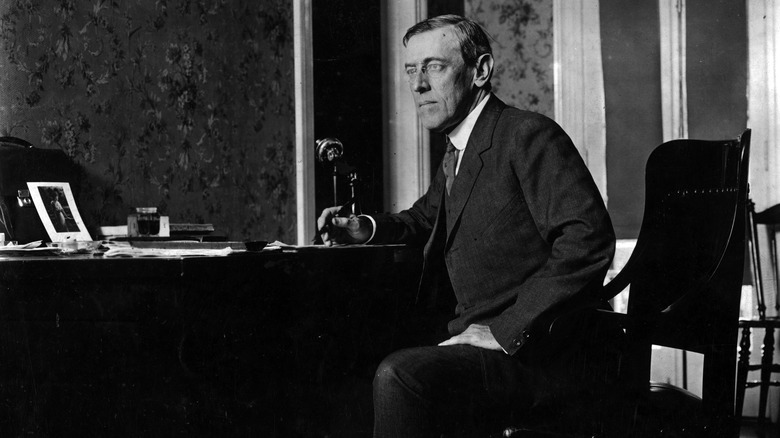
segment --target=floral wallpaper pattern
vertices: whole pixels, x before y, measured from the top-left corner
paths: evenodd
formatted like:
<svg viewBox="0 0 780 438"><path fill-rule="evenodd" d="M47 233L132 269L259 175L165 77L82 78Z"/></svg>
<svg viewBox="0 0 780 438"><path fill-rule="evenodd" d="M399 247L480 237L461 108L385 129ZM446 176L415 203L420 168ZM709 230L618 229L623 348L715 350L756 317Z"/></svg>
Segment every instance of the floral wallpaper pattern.
<svg viewBox="0 0 780 438"><path fill-rule="evenodd" d="M495 93L507 103L523 109L534 111L553 117L554 109L553 80L553 0L465 0L464 8L466 16L479 22L495 39L492 44L496 62L494 75L492 81Z"/></svg>
<svg viewBox="0 0 780 438"><path fill-rule="evenodd" d="M232 239L295 239L294 105L292 39L292 0L96 0L3 0L0 4L0 134L24 138L39 147L61 149L84 167L86 175L80 189L79 208L89 226L123 224L131 206L156 206L174 222L212 223Z"/></svg>

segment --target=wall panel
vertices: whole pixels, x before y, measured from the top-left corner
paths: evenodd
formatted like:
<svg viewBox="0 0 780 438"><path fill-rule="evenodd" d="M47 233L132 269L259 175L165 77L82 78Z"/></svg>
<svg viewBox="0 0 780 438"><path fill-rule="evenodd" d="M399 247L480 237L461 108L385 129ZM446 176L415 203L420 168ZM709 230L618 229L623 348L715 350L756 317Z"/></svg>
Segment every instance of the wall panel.
<svg viewBox="0 0 780 438"><path fill-rule="evenodd" d="M292 0L275 0L260 2L246 0L169 2L136 0L124 2L89 2L5 1L0 3L0 133L21 137L41 147L60 148L84 167L87 175L78 204L87 225L124 224L129 206L156 206L174 222L209 222L233 238L267 238L294 241L295 233L294 113Z"/></svg>

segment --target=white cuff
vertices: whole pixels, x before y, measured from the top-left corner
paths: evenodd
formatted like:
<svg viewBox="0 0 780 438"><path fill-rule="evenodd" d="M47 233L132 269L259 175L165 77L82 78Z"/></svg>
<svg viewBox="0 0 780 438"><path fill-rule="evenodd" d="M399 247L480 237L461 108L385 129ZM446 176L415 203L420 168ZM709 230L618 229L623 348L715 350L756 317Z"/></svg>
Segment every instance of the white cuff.
<svg viewBox="0 0 780 438"><path fill-rule="evenodd" d="M374 236L375 236L376 230L376 223L374 219L371 216L367 215L359 215L359 217L364 217L369 219L372 225L372 231L371 235L367 241L363 243L366 244L370 243Z"/></svg>

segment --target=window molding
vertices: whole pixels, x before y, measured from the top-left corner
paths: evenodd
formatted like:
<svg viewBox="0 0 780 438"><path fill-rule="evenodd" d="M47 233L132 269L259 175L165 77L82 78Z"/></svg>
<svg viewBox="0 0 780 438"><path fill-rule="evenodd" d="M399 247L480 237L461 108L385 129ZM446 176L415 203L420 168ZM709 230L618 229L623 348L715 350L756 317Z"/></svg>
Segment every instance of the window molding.
<svg viewBox="0 0 780 438"><path fill-rule="evenodd" d="M606 130L605 101L601 52L599 5L598 0L553 0L554 76L554 105L555 119L569 135L580 152L596 183L606 203L607 199Z"/></svg>
<svg viewBox="0 0 780 438"><path fill-rule="evenodd" d="M383 130L385 210L395 212L409 207L426 192L431 180L430 167L430 151L429 134L418 119L413 100L405 79L401 74L403 70L403 61L402 38L408 28L427 17L427 0L395 0L382 3L382 45L384 126Z"/></svg>
<svg viewBox="0 0 780 438"><path fill-rule="evenodd" d="M293 15L294 39L295 148L296 200L296 236L298 245L308 245L314 237L314 226L312 222L317 216L315 209L314 164L314 138L313 79L312 0L294 0Z"/></svg>
<svg viewBox="0 0 780 438"><path fill-rule="evenodd" d="M780 119L780 51L780 0L751 0L747 2L748 34L748 127L752 128L751 141L750 178L751 184L751 197L758 211L780 203Z"/></svg>
<svg viewBox="0 0 780 438"><path fill-rule="evenodd" d="M382 3L382 61L384 66L382 78L384 119L383 135L385 210L396 211L409 206L425 193L431 180L429 134L418 120L411 95L401 73L403 64L401 42L403 36L409 27L427 17L427 0L403 0ZM314 159L313 59L312 24L312 0L294 0L293 20L294 24L295 96L295 135L296 209L297 245L307 245L315 237L312 220L318 216L315 210Z"/></svg>
<svg viewBox="0 0 780 438"><path fill-rule="evenodd" d="M662 110L663 136L663 142L675 139L688 138L686 67L686 0L659 0L659 18L660 30Z"/></svg>

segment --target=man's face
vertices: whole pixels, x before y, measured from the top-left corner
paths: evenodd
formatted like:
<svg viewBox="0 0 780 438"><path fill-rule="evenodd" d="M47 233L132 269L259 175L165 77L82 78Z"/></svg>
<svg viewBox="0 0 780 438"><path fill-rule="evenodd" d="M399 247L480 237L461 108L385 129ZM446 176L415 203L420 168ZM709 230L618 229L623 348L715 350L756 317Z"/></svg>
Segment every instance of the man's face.
<svg viewBox="0 0 780 438"><path fill-rule="evenodd" d="M475 96L472 92L475 69L465 65L454 29L450 26L415 35L408 40L404 55L405 67L418 115L424 127L437 132L448 132L467 116Z"/></svg>

